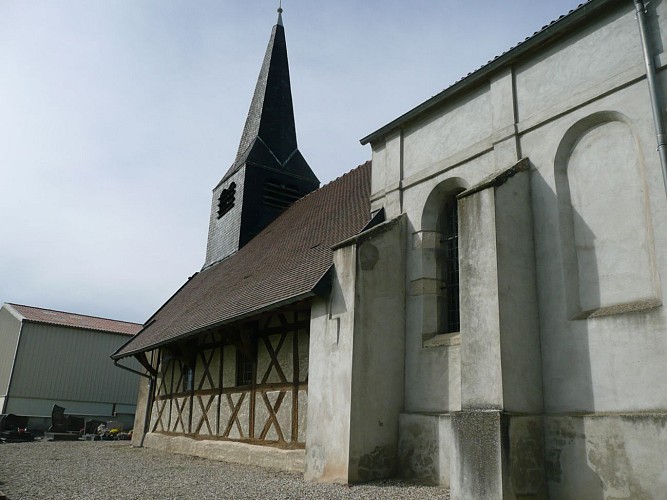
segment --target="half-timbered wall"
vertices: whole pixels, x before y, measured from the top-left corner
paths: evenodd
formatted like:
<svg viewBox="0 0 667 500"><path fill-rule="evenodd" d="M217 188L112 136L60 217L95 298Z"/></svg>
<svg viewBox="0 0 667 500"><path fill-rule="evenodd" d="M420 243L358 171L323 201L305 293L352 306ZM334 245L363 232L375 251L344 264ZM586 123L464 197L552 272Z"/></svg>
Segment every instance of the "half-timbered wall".
<svg viewBox="0 0 667 500"><path fill-rule="evenodd" d="M150 431L174 435L185 435L196 438L229 440L291 448L304 448L306 431L308 360L310 310L306 309L277 311L179 343L160 348L155 360L157 371L151 416ZM246 369L252 366L251 384L244 383L242 362L244 358L248 361Z"/></svg>

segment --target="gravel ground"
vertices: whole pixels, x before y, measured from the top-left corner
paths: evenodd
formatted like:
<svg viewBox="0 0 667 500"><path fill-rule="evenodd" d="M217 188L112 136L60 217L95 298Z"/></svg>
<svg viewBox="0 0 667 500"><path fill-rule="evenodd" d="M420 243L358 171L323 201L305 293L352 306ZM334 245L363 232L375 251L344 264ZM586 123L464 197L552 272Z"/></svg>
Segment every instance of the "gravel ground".
<svg viewBox="0 0 667 500"><path fill-rule="evenodd" d="M241 499L290 499L301 498L350 499L448 499L447 491L441 488L417 485L394 480L351 486L309 483L304 481L301 475L274 470L166 453L143 448L132 448L128 442L58 442L36 441L32 443L0 444L0 490L9 500L28 499Z"/></svg>

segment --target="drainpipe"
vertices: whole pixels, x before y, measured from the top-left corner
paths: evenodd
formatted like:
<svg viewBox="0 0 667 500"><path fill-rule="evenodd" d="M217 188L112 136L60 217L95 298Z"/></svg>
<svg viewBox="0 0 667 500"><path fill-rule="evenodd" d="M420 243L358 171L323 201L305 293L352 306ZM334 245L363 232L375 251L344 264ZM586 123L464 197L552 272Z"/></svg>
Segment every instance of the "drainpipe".
<svg viewBox="0 0 667 500"><path fill-rule="evenodd" d="M118 367L134 373L144 377L148 378L149 383L148 390L148 394L146 399L146 403L144 423L144 428L142 434L141 440L138 447L143 447L146 434L147 430L150 426L150 410L152 406L153 401L153 389L154 381L152 377L148 374L138 371L126 366L119 364L119 359L114 359L114 365Z"/></svg>
<svg viewBox="0 0 667 500"><path fill-rule="evenodd" d="M648 37L648 31L646 19L646 9L643 0L634 0L636 11L636 17L638 22L646 69L646 74L649 91L658 147L657 148L660 159L664 186L667 194L667 137L665 134L665 128L656 78L655 57L650 47Z"/></svg>

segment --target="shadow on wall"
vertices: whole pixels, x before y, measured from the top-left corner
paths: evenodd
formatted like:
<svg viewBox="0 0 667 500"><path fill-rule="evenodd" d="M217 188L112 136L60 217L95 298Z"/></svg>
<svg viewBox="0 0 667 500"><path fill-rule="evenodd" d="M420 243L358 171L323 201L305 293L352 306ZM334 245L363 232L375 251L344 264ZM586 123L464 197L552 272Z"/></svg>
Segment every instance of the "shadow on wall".
<svg viewBox="0 0 667 500"><path fill-rule="evenodd" d="M540 310L542 338L545 409L547 416L544 423L545 455L544 460L545 474L550 493L560 490L561 483L585 486L586 499L595 500L604 498L601 482L595 471L588 466L584 423L582 419L552 419L547 415L558 411L554 406L550 408L548 402L555 400L567 400L573 411L589 413L594 411L594 391L592 379L588 324L587 320L570 320L566 297L558 297L559 291L566 293L568 277L576 271L563 260L563 245L557 245L562 236L558 230L546 237L551 243L551 253L558 248L561 259L555 259L545 256L545 252L537 248L538 268L542 268L542 272L538 272L538 292L541 304L549 304ZM546 213L558 213L559 200L537 170L533 169L533 194L539 194ZM577 227L580 234L585 235L589 240L594 239L594 234L577 212L572 211L567 215ZM593 260L588 263L587 275L590 279L598 272ZM555 276L561 277L560 287L552 287L543 282L548 280L552 283ZM590 284L594 287L595 283L592 279ZM557 492L554 498L561 498ZM589 287L588 294L594 291Z"/></svg>
<svg viewBox="0 0 667 500"><path fill-rule="evenodd" d="M591 461L592 439L584 425L591 420L576 414L596 412L596 387L605 391L613 381L598 380L599 387L593 381L594 366L602 379L607 354L596 335L603 335L595 326L595 317L631 312L659 305L659 297L650 212L642 158L631 122L618 112L606 111L587 116L568 129L559 146L554 160L555 192L537 170L533 169L532 186L535 206L542 214L543 228L536 228L536 246L544 376L545 413L546 473L551 495L557 498L603 498L606 487Z"/></svg>

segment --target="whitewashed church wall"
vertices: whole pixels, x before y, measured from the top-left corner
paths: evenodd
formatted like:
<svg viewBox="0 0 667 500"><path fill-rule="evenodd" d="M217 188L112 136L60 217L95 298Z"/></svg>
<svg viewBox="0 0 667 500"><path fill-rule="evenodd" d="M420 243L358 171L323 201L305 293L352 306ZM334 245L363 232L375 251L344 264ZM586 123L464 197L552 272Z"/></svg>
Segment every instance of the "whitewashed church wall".
<svg viewBox="0 0 667 500"><path fill-rule="evenodd" d="M461 323L461 408L503 408L503 376L501 360L500 316L498 270L496 250L495 193L493 189L487 189L459 201L459 229L461 233L459 241Z"/></svg>
<svg viewBox="0 0 667 500"><path fill-rule="evenodd" d="M520 454L534 453L536 467L547 472L545 481L536 476L551 498L570 498L574 495L660 498L665 484L659 467L653 467L665 453L661 441L667 398L660 382L667 378L667 318L663 303L667 265L667 201L660 168L637 22L632 2L618 3L577 34L569 33L544 52L534 51L476 88L478 104L488 103L491 117L486 137L447 148L446 126L449 111L468 105L471 124L478 119L468 95L449 99L449 103L392 132L392 148L404 151L399 164L400 190L386 182L378 191L373 183L373 207L387 206L390 217L402 212L408 216L406 299L405 411L401 416L399 457L403 474L451 486L452 497L473 497L464 478L489 465L491 458L478 456L474 420L484 413L476 409L496 407L508 420L510 438L517 419L500 410L544 414L545 436L537 424L533 446L510 446L510 456L496 455L513 467ZM489 299L493 283L472 287L461 269L463 310L460 343L431 346L422 335L433 327L433 317L425 313L434 282L427 279L432 261L423 251L438 240L422 218L430 196L442 182L458 182L474 187L490 174L502 172L523 157L530 160L530 194L535 257L524 244L513 254L513 230L518 237L527 223L523 210L514 222L509 206L527 193L509 181L498 188L488 187L474 196L483 205L485 192L498 195L481 219L468 221L488 227L489 241L462 249L481 283L486 268L497 263L496 309ZM660 89L667 89L667 4L649 2L650 39L659 51ZM514 280L532 281L528 267L534 264L539 328L522 316L521 304L530 299L530 290ZM432 462L432 468L412 459L416 450L435 441L440 452L454 449L448 478L438 451L426 448L418 457ZM445 411L461 424L452 434L435 432ZM380 140L374 146L373 170L383 169L388 158ZM498 467L492 478L510 489L518 485ZM452 382L461 386L458 407L450 400ZM506 430L500 427L488 436L502 444ZM517 332L532 333L530 350ZM496 253L488 253L493 236L495 229ZM539 330L540 353L534 353ZM471 456L483 459L473 466ZM521 258L533 262L521 267ZM500 334L490 327L496 321Z"/></svg>
<svg viewBox="0 0 667 500"><path fill-rule="evenodd" d="M643 73L643 56L638 33L637 22L632 8L619 11L608 17L604 17L580 34L569 37L517 68L516 77L518 118L522 122L553 108L561 108L592 89L594 95L599 95L599 86L611 80L625 70L638 66Z"/></svg>
<svg viewBox="0 0 667 500"><path fill-rule="evenodd" d="M357 253L356 278L355 330L353 352L349 480L356 482L395 476L397 466L399 413L404 409L404 390L405 312L404 274L405 256L405 216L372 229L363 235L355 245Z"/></svg>
<svg viewBox="0 0 667 500"><path fill-rule="evenodd" d="M529 158L534 169L531 183L538 271L539 302L544 362L545 403L547 411L620 411L667 407L667 399L650 380L663 379L667 371L659 353L666 353L663 307L611 316L573 320L564 276L572 277L562 256L564 248L576 248L579 241L580 262L576 287L582 289L583 303L577 304L581 314L622 303L629 307L661 303L664 292L659 273L667 269L666 256L657 250L665 246L662 236L667 228L654 225L667 219L646 82L642 78L644 71L636 19L631 5L586 29L582 34L564 40L543 54L515 67L515 87L508 84L508 74L494 75L490 88L493 120L477 127L487 138L471 133L466 126L452 137L469 137L449 149L445 125L450 115L454 123L468 112L471 125L484 116L479 110L490 104L486 87L481 87L472 101L465 96L460 103L415 123L391 141L393 148L402 136L403 144L402 213L406 213L411 231L419 234L424 203L437 184L447 178L461 178L473 186L490 173L507 168L520 155ZM559 237L562 231L559 214L564 208L556 200L558 192L554 176L556 151L566 131L580 120L599 112L619 113L628 119L624 122L633 132L622 140L636 142L636 153L632 158L610 153L622 144L613 139L605 156L591 159L583 148L575 154L575 162L588 171L595 171L593 193L575 198L574 213L593 210L587 217L597 229L613 233L595 241L600 248L587 255L590 262L606 244L605 275L593 277L590 264L586 266L586 241L579 223L577 239ZM429 387L444 387L454 347L437 347L449 355L425 348L418 332L424 327L423 298L410 293L407 300L406 379L406 411L445 411L453 407L442 392ZM407 288L424 276L418 234L408 244ZM516 126L519 135L501 142L511 112L507 97L517 111ZM633 163L622 181L610 165ZM383 170L387 155L374 153L372 170ZM623 216L623 223L614 223L599 215L602 210L616 220ZM375 205L381 205L384 192L377 192L373 185ZM512 143L520 143L513 159ZM658 13L667 10L661 2ZM595 298L595 288L604 287ZM633 186L634 194L623 192Z"/></svg>
<svg viewBox="0 0 667 500"><path fill-rule="evenodd" d="M667 483L665 476L664 460L667 455L667 419L663 413L638 415L556 415L545 418L545 447L550 451L546 464L549 482L549 499L568 500L574 498L622 498L637 499L642 498L663 499Z"/></svg>
<svg viewBox="0 0 667 500"><path fill-rule="evenodd" d="M403 137L403 177L408 179L425 169L439 162L483 141L488 141L492 131L492 122L489 87L484 86L443 109L433 116L427 117L416 125L405 130Z"/></svg>
<svg viewBox="0 0 667 500"><path fill-rule="evenodd" d="M594 102L521 137L522 149L530 158L535 169L532 182L541 330L546 412L575 411L632 411L667 408L667 397L655 382L667 376L667 367L663 361L667 348L664 307L654 307L666 294L660 278L667 268L667 256L659 250L665 247L665 224L667 211L645 81L640 82ZM568 181L559 191L557 153L568 131L580 124L582 128L573 154L560 159L567 165ZM598 136L599 145L591 140L603 129L615 137L613 144ZM561 194L565 185L570 188L571 207L563 206ZM586 129L587 120L600 115L607 120ZM576 171L583 166L598 174L585 179ZM562 223L572 217L580 227L576 232ZM585 269L577 254L585 259L595 256ZM599 310L600 316L586 316L587 309ZM615 304L624 314L613 315L614 309ZM599 217L602 210L611 220ZM622 151L616 150L619 144L626 144ZM605 274L594 278L601 269ZM597 232L594 239L589 238L593 231Z"/></svg>
<svg viewBox="0 0 667 500"><path fill-rule="evenodd" d="M528 414L540 414L543 410L542 371L538 305L536 285L536 265L534 246L534 223L530 185L529 165L525 164L526 170L519 171L499 186L493 189L495 205L495 229L498 295L502 381L502 407L509 412ZM474 250L469 254L473 266L477 267L478 256ZM470 380L474 382L476 374L472 371ZM461 230L461 239L467 231Z"/></svg>
<svg viewBox="0 0 667 500"><path fill-rule="evenodd" d="M352 376L352 359L354 324L356 250L352 245L335 251L333 258L335 273L332 279L332 289L329 300L315 299L311 309L311 327L309 354L310 359L305 468L305 479L314 481L347 483L350 447L350 423Z"/></svg>
<svg viewBox="0 0 667 500"><path fill-rule="evenodd" d="M371 210L378 209L384 207L385 211L390 217L400 213L400 200L397 193L402 177L402 156L401 152L402 142L402 137L400 132L386 138L383 144L373 151L373 163L377 162L382 165L382 168L372 168L371 187L372 197L371 196L372 205ZM375 205L374 200L380 198L379 204Z"/></svg>
<svg viewBox="0 0 667 500"><path fill-rule="evenodd" d="M463 164L409 187L403 191L403 209L408 217L406 259L407 294L406 299L406 333L405 376L406 384L405 405L406 411L429 412L443 412L461 410L461 399L460 344L454 343L424 347L424 334L434 333L435 306L427 303L437 301L437 295L421 285L425 280L437 278L426 260L437 250L428 248L429 240L423 231L429 227L429 223L425 218L425 203L437 187L452 182L461 188L467 188L494 172L495 162L493 155L489 153L471 159Z"/></svg>

